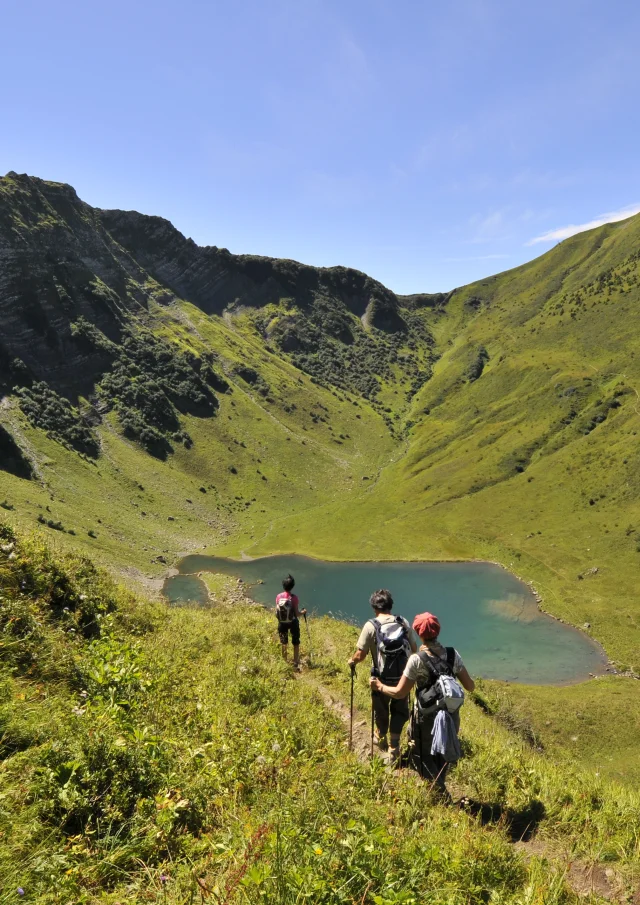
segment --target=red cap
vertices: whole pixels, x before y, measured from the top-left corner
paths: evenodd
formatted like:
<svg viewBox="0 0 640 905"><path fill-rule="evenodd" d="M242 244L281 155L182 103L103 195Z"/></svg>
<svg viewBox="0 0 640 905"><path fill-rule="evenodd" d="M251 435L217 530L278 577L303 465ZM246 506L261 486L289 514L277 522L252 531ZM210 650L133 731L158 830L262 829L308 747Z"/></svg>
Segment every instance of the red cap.
<svg viewBox="0 0 640 905"><path fill-rule="evenodd" d="M436 616L428 612L416 615L413 622L413 628L420 637L430 641L437 638L440 632L440 623Z"/></svg>

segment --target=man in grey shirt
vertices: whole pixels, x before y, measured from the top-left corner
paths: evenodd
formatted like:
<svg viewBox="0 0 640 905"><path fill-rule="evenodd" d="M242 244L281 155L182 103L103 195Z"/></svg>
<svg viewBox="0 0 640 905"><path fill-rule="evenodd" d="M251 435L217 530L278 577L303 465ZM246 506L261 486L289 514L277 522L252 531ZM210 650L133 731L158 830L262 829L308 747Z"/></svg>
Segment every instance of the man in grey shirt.
<svg viewBox="0 0 640 905"><path fill-rule="evenodd" d="M371 595L370 602L375 614L374 619L368 621L363 628L357 643L357 650L348 662L351 667L363 661L371 653L374 668L372 674L382 676L386 686L394 686L400 680L410 654L418 650L418 639L405 618L392 616L393 598L388 590L378 590ZM396 699L372 688L372 700L376 729L376 742L380 751L385 752L390 749L388 761L392 766L400 757L400 738L403 727L409 718L408 699Z"/></svg>

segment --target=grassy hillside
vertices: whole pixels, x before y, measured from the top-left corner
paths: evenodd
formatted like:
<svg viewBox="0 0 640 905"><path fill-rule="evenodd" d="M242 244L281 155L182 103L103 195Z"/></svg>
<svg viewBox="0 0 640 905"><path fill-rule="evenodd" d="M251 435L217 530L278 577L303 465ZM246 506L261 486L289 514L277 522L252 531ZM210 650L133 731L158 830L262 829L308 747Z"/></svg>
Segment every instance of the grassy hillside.
<svg viewBox="0 0 640 905"><path fill-rule="evenodd" d="M469 796L466 810L440 805L413 774L387 774L379 761L363 762L346 750L344 730L337 715L323 703L322 687L341 698L348 693L343 659L354 641L354 628L324 619L315 668L297 681L280 659L271 613L221 604L210 610L168 610L144 603L116 586L85 559L52 555L39 538L20 539L3 525L0 553L1 641L0 902L77 903L153 902L302 903L389 905L425 902L568 903L586 900L573 891L576 864L587 877L608 867L606 892L621 901L637 880L640 800L632 793L576 767L553 765L469 703L464 712L465 759L454 774L455 789ZM367 690L363 671L357 687L358 705L366 716ZM586 901L604 901L594 893Z"/></svg>
<svg viewBox="0 0 640 905"><path fill-rule="evenodd" d="M533 263L455 292L443 308L431 311L431 326L442 354L429 381L415 398L408 418L412 424L407 452L382 472L380 480L337 506L324 507L322 531L302 518L266 538L259 548L265 552L290 549L289 528L295 531L297 551L329 556L337 524L344 557L415 559L485 557L501 561L534 583L551 613L590 630L621 668L640 669L640 612L635 594L640 565L640 495L638 451L640 364L635 355L640 326L639 255L640 217L574 237ZM375 516L381 530L367 531Z"/></svg>
<svg viewBox="0 0 640 905"><path fill-rule="evenodd" d="M640 217L575 236L531 263L444 295L398 297L363 274L343 268L315 269L300 264L199 248L161 218L91 209L69 187L13 174L0 181L0 490L3 516L25 530L38 525L59 544L157 591L162 578L180 555L198 549L235 556L287 552L346 559L488 558L504 564L536 586L546 610L592 634L620 670L640 672L640 609L636 592L640 557L639 410ZM562 701L585 714L595 694L605 705L609 686L602 680L559 693L557 707L540 690L518 689L528 722L551 749L576 756ZM576 755L616 776L638 776L635 727L610 764L602 735L592 733ZM624 713L638 713L638 682L615 680Z"/></svg>
<svg viewBox="0 0 640 905"><path fill-rule="evenodd" d="M242 531L247 543L268 531L272 520L286 517L287 511L301 511L348 492L388 458L394 443L380 416L362 399L322 388L274 354L267 353L253 331L237 324L230 328L223 319L210 319L186 303L178 309L158 310L154 322L157 334L192 352L214 351L227 376L230 388L219 396L219 407L213 419L187 415L182 420L193 442L188 449L179 445L165 462L143 451L137 443L124 437L115 411L107 415L98 429L102 454L96 460L83 456L32 426L12 398L5 398L0 420L27 452L37 472L37 479L29 482L8 472L0 472L2 494L16 523L27 525L43 517L65 527L64 539L72 548L89 549L98 560L156 575L166 571L166 564L155 562L159 554L171 565L182 552L219 544L230 534ZM236 372L248 359L260 377L261 386L255 387ZM265 385L269 388L266 397L258 391Z"/></svg>

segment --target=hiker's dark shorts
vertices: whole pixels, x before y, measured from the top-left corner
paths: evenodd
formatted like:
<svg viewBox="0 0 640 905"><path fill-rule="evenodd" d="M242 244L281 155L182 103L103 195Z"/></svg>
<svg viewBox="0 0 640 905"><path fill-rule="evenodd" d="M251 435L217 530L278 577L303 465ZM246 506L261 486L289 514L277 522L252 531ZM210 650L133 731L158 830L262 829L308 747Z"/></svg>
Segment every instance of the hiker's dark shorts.
<svg viewBox="0 0 640 905"><path fill-rule="evenodd" d="M409 705L408 696L403 699L395 699L374 690L372 696L375 721L379 736L384 736L389 732L393 735L400 735L403 727L409 718Z"/></svg>
<svg viewBox="0 0 640 905"><path fill-rule="evenodd" d="M294 646L300 646L300 624L298 619L295 619L290 623L285 624L281 623L278 624L278 632L281 644L285 645L288 644L288 638L289 630L291 633L291 639Z"/></svg>

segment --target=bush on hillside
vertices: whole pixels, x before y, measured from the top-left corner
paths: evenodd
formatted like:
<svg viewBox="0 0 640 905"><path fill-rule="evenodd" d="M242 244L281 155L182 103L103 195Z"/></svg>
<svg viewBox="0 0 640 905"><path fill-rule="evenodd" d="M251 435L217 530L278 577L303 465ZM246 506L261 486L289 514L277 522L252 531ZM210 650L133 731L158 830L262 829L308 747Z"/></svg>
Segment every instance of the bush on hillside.
<svg viewBox="0 0 640 905"><path fill-rule="evenodd" d="M85 557L71 556L57 557L39 538L19 539L11 527L0 522L0 636L3 640L3 661L20 674L40 676L59 675L61 671L69 680L75 676L74 669L68 669L67 655L57 658L63 640L81 641L100 637L106 617L117 613L123 602L131 603L131 595L123 595L110 578ZM133 626L127 614L125 624ZM51 526L64 530L57 522ZM149 624L143 621L140 626Z"/></svg>
<svg viewBox="0 0 640 905"><path fill-rule="evenodd" d="M204 417L212 416L218 408L218 401L211 388L228 391L228 383L216 374L212 366L213 356L209 356L204 360L189 352L181 352L175 344L163 340L149 332L126 327L123 331L121 345L116 345L109 340L94 326L81 318L72 327L77 339L109 355L111 359L110 368L97 387L97 392L106 407L115 409L119 416L125 436L140 443L147 452L164 460L173 450L170 438L190 449L193 441L182 426L181 415L187 413Z"/></svg>
<svg viewBox="0 0 640 905"><path fill-rule="evenodd" d="M58 394L45 382L34 382L31 387L15 387L15 391L21 409L34 426L48 432L54 439L92 458L97 458L100 451L99 443L86 418L66 399Z"/></svg>
<svg viewBox="0 0 640 905"><path fill-rule="evenodd" d="M270 388L262 376L254 369L243 365L239 365L234 368L234 373L238 375L241 379L257 390L258 393L266 398L270 392Z"/></svg>
<svg viewBox="0 0 640 905"><path fill-rule="evenodd" d="M332 386L375 400L382 382L390 382L395 379L395 367L411 382L407 394L410 399L430 375L430 350L433 345L433 338L419 313L402 308L402 318L391 303L380 299L371 307L374 315L366 331L361 321L337 298L316 291L309 305L296 307L291 300L284 300L280 307L271 305L252 313L252 319L264 337L277 345L282 352L289 354L294 364L322 386ZM422 349L422 357L418 352L417 339Z"/></svg>
<svg viewBox="0 0 640 905"><path fill-rule="evenodd" d="M486 363L489 359L488 351L482 345L478 350L470 364L467 370L466 376L469 382L473 382L480 378L484 370Z"/></svg>

